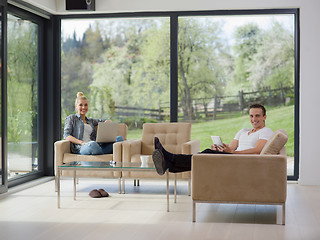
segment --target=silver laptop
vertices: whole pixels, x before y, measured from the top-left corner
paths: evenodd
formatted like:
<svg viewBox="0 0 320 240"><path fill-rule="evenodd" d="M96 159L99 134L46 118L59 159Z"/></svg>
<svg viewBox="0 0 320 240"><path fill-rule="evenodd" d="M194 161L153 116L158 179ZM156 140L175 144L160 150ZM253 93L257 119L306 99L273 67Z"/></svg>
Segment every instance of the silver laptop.
<svg viewBox="0 0 320 240"><path fill-rule="evenodd" d="M99 122L98 125L96 142L103 142L107 143L111 142L115 142L116 140L118 129L118 123L110 122Z"/></svg>

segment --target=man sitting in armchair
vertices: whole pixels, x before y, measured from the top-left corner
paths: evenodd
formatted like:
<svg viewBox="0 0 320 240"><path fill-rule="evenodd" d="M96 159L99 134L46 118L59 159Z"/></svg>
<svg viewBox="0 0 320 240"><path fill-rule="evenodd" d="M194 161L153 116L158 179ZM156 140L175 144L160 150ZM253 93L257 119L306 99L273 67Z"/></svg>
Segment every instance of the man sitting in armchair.
<svg viewBox="0 0 320 240"><path fill-rule="evenodd" d="M223 146L217 145L212 145L210 149L206 149L200 153L219 154L260 154L265 145L267 141L272 135L273 131L265 126L265 121L267 116L265 107L260 104L254 104L250 106L249 112L250 122L253 128L251 129L242 129L237 133L232 141L228 144L223 144ZM165 150L157 137L155 137L154 141L155 145L155 149L152 155L152 158L156 168L158 174L163 175L168 168L170 172L182 172L191 170L191 163L192 155L180 154L174 154L169 152Z"/></svg>

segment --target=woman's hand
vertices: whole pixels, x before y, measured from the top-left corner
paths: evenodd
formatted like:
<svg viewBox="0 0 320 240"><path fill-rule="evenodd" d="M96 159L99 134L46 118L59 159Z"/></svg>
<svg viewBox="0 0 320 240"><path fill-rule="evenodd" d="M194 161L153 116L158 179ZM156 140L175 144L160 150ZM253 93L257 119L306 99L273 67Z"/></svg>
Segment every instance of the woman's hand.
<svg viewBox="0 0 320 240"><path fill-rule="evenodd" d="M105 122L113 122L110 120L105 120Z"/></svg>
<svg viewBox="0 0 320 240"><path fill-rule="evenodd" d="M81 145L85 144L85 142L74 137L70 135L65 138L65 139L75 144Z"/></svg>

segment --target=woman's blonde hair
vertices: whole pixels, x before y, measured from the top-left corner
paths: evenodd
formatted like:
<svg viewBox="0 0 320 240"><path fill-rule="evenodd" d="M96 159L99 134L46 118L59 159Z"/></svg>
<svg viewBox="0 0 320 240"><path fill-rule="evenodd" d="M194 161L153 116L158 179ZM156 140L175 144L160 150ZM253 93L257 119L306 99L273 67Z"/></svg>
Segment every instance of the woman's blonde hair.
<svg viewBox="0 0 320 240"><path fill-rule="evenodd" d="M75 105L77 105L78 101L81 100L88 100L88 99L84 94L83 92L78 92L77 95L77 97L75 101Z"/></svg>

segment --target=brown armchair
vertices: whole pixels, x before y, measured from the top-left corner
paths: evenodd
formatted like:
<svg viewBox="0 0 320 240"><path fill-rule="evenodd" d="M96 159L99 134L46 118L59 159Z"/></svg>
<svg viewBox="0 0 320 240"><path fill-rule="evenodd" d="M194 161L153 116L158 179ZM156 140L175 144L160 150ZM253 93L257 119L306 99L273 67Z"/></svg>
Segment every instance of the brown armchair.
<svg viewBox="0 0 320 240"><path fill-rule="evenodd" d="M55 150L55 173L56 177L58 169L57 166L62 165L69 162L76 161L108 161L113 160L118 162L122 162L122 142L114 143L113 148L113 154L95 155L85 155L75 154L71 153L70 148L70 141L66 140L61 140L56 142L55 142L54 146ZM92 177L113 178L119 178L119 182L121 177L121 172L117 171L80 171L77 173L77 177ZM127 132L128 128L126 124L120 123L118 125L118 136L122 136L126 140L127 136ZM72 171L62 171L61 176L73 176Z"/></svg>
<svg viewBox="0 0 320 240"><path fill-rule="evenodd" d="M196 203L233 203L282 205L282 224L285 225L285 208L287 184L287 159L284 145L287 141L288 137L283 130L277 130L267 142L260 155L224 154L194 154L192 160L192 189L193 211L193 221L196 222Z"/></svg>
<svg viewBox="0 0 320 240"><path fill-rule="evenodd" d="M154 137L158 137L163 145L165 149L173 153L180 154L193 154L199 152L200 148L200 141L196 140L191 141L191 123L145 123L143 126L142 139L138 140L129 140L124 142L122 146L123 154L122 152L122 157L123 162L140 162L140 155L150 155L149 161L152 161L151 155L154 150ZM122 175L123 180L131 178L132 179L153 178L165 178L165 176L161 176L154 172L123 172ZM175 178L175 187L176 185L176 179L185 179L189 180L189 194L190 192L190 180L191 176L190 172L182 172L184 173L169 174ZM124 183L123 188L124 190Z"/></svg>

